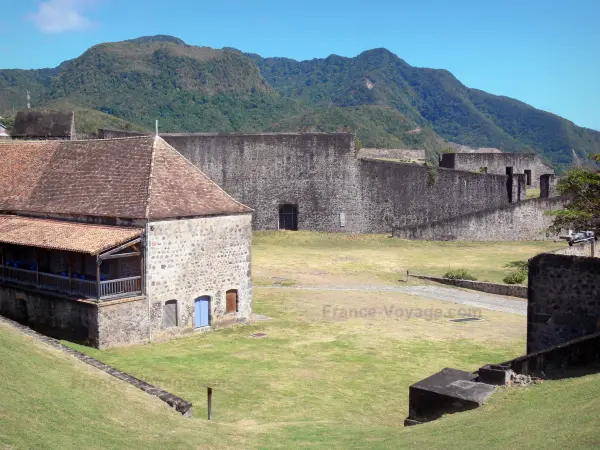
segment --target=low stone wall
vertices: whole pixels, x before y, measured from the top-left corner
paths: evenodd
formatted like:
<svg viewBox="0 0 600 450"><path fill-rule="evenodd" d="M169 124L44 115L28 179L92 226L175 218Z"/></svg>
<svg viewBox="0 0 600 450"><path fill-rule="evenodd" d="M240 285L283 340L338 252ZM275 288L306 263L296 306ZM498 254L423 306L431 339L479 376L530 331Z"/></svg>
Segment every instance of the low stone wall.
<svg viewBox="0 0 600 450"><path fill-rule="evenodd" d="M186 417L192 417L192 403L159 388L116 369L78 351L64 345L55 339L38 333L30 328L19 324L9 319L0 316L0 322L11 326L20 330L26 334L44 343L73 356L81 361L94 367L122 381L126 382L163 401Z"/></svg>
<svg viewBox="0 0 600 450"><path fill-rule="evenodd" d="M361 148L357 153L357 158L378 158L393 159L403 161L425 161L425 150L416 149L393 149L371 148Z"/></svg>
<svg viewBox="0 0 600 450"><path fill-rule="evenodd" d="M600 259L595 258L550 254L539 255L529 260L527 348L527 353L537 352L574 339L595 333L600 330Z"/></svg>
<svg viewBox="0 0 600 450"><path fill-rule="evenodd" d="M418 278L437 282L442 284L451 285L468 289L504 296L509 296L521 298L527 298L528 291L527 286L502 284L465 280L459 280L440 277L410 274L408 275Z"/></svg>
<svg viewBox="0 0 600 450"><path fill-rule="evenodd" d="M546 215L546 211L563 209L565 199L558 197L554 198L540 198L530 199L504 206L431 223L410 227L395 228L392 235L397 238L429 240L499 241L540 240L548 240L547 231L554 217Z"/></svg>
<svg viewBox="0 0 600 450"><path fill-rule="evenodd" d="M549 253L561 255L566 255L584 257L591 257L600 258L600 245L595 241L587 241L589 242L578 243L568 247L550 252Z"/></svg>
<svg viewBox="0 0 600 450"><path fill-rule="evenodd" d="M587 369L590 373L599 371L600 357L600 331L593 334L579 338L536 352L528 354L500 364L508 367L516 372L521 374L541 376L545 378L558 378L562 375L569 375L570 371L582 368Z"/></svg>

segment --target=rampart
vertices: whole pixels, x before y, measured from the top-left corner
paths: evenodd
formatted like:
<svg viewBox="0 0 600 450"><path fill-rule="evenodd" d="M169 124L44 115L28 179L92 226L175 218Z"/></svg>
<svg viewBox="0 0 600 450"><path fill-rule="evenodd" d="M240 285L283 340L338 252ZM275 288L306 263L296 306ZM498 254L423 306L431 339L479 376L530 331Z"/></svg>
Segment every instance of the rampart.
<svg viewBox="0 0 600 450"><path fill-rule="evenodd" d="M550 254L541 254L529 260L527 347L527 353L536 352L570 340L589 335L599 331L600 325L600 258L595 258Z"/></svg>

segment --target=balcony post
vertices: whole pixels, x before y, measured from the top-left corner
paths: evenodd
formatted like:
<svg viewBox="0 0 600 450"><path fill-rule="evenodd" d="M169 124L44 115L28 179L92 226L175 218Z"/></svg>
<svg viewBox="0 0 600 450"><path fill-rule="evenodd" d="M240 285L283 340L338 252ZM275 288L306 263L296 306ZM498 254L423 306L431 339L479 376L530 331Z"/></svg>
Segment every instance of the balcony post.
<svg viewBox="0 0 600 450"><path fill-rule="evenodd" d="M39 278L39 258L37 250L34 248L33 250L35 259L36 271L36 285L39 290L40 285Z"/></svg>
<svg viewBox="0 0 600 450"><path fill-rule="evenodd" d="M101 296L100 287L100 267L102 263L102 259L98 256L96 258L96 284L97 300L100 300Z"/></svg>
<svg viewBox="0 0 600 450"><path fill-rule="evenodd" d="M0 262L2 269L2 273L1 273L3 282L5 279L5 273L4 254L4 247L2 246L0 246Z"/></svg>
<svg viewBox="0 0 600 450"><path fill-rule="evenodd" d="M69 287L69 293L71 296L73 292L72 287L72 283L71 264L71 259L69 255L67 255L66 258L67 258L68 266Z"/></svg>

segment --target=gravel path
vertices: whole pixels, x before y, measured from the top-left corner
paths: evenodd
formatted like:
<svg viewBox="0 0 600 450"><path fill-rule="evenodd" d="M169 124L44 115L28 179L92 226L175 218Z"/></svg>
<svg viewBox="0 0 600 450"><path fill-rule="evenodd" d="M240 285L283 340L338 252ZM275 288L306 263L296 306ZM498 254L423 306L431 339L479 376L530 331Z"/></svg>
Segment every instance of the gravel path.
<svg viewBox="0 0 600 450"><path fill-rule="evenodd" d="M351 287L337 286L317 287L297 286L289 287L273 285L274 286L260 286L261 288L274 289L306 290L325 291L348 291L371 292L394 292L411 294L427 298L491 310L527 316L527 302L513 299L514 298L490 294L468 291L452 288L428 285L416 286L355 286Z"/></svg>

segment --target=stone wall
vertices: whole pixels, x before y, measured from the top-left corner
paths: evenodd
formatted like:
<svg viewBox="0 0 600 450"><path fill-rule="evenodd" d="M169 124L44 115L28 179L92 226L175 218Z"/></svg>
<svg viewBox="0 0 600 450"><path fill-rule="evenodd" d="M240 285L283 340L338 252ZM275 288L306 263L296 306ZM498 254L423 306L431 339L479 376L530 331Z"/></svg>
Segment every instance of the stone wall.
<svg viewBox="0 0 600 450"><path fill-rule="evenodd" d="M148 342L149 336L148 305L144 297L132 298L101 303L91 301L70 299L63 296L37 292L23 288L7 286L0 286L0 314L24 324L43 334L99 348L106 348Z"/></svg>
<svg viewBox="0 0 600 450"><path fill-rule="evenodd" d="M432 281L442 284L450 285L464 288L493 294L497 295L517 297L520 298L527 298L527 286L505 284L456 279L451 279L440 277L411 274L409 275L413 277Z"/></svg>
<svg viewBox="0 0 600 450"><path fill-rule="evenodd" d="M513 174L524 174L526 169L531 171L531 187L539 187L541 175L555 173L554 169L549 165L544 163L537 154L533 153L450 153L442 155L440 162L441 167L478 172L484 169L489 173L493 174L506 175L506 167L513 167Z"/></svg>
<svg viewBox="0 0 600 450"><path fill-rule="evenodd" d="M458 217L439 221L429 224L410 227L401 227L395 228L393 233L394 237L409 239L438 240L493 241L543 240L548 239L547 230L554 218L545 214L546 211L561 209L565 200L558 197L548 199L544 198L530 199L497 208L492 208Z"/></svg>
<svg viewBox="0 0 600 450"><path fill-rule="evenodd" d="M416 224L455 216L491 207L507 205L506 177L442 169L433 174L425 166L356 158L353 136L349 134L303 133L266 134L163 134L163 138L196 165L233 197L254 209L254 228L259 229L279 229L279 205L293 204L298 206L298 229L332 232L391 232L393 224ZM346 221L340 220L342 212Z"/></svg>
<svg viewBox="0 0 600 450"><path fill-rule="evenodd" d="M99 341L97 319L97 308L93 304L71 300L58 296L46 295L14 287L0 286L0 314L27 325L40 332L55 337L97 347Z"/></svg>
<svg viewBox="0 0 600 450"><path fill-rule="evenodd" d="M149 316L148 303L145 297L137 297L100 303L95 307L97 311L98 341L96 346L99 348L105 348L136 344L140 344L148 342L149 338Z"/></svg>
<svg viewBox="0 0 600 450"><path fill-rule="evenodd" d="M358 158L378 158L391 159L409 162L416 161L425 162L425 150L415 149L398 149L376 148L361 148L357 153Z"/></svg>
<svg viewBox="0 0 600 450"><path fill-rule="evenodd" d="M594 333L600 330L600 259L551 254L542 254L530 259L529 264L527 345L527 353L537 352L564 342Z"/></svg>
<svg viewBox="0 0 600 450"><path fill-rule="evenodd" d="M194 332L194 307L195 299L202 296L210 296L211 326L215 327L231 323L242 322L248 319L251 312L252 303L251 276L251 215L245 214L191 219L150 222L147 232L146 274L147 292L150 309L151 340L159 340ZM163 316L165 303L171 300L177 300L177 327L163 328ZM238 292L238 312L226 314L226 291L235 288Z"/></svg>
<svg viewBox="0 0 600 450"><path fill-rule="evenodd" d="M597 241L590 241L574 244L561 249L550 252L550 253L554 254L575 256L584 257L591 257L600 258L600 246Z"/></svg>

